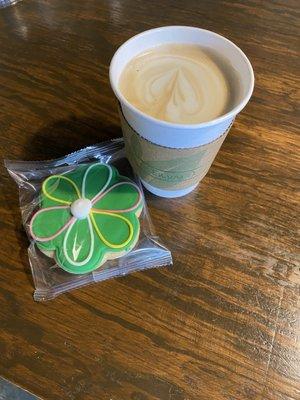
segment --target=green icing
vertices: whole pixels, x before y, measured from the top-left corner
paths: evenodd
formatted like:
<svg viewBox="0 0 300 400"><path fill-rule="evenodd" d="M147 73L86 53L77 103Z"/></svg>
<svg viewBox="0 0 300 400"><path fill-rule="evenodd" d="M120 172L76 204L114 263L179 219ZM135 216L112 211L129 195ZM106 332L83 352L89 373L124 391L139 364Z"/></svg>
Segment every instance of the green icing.
<svg viewBox="0 0 300 400"><path fill-rule="evenodd" d="M32 217L31 226L32 234L36 241L38 247L43 251L54 251L56 260L60 267L71 273L78 274L90 272L101 266L106 259L116 258L131 250L135 244L139 234L140 226L138 216L143 206L143 200L138 201L140 196L138 188L128 178L121 176L115 168L110 166L112 174L108 185L104 191L104 196L94 204L92 210L106 210L110 215L92 212L96 226L105 239L111 244L119 246L118 248L111 247L100 238L92 222L92 218L75 219L70 229L66 229L55 237L44 241L40 240L56 234L72 217L70 204L79 198L76 190L69 181L57 178L47 179L44 185L45 190L40 193L40 209L43 211ZM85 181L85 198L92 200L106 184L109 179L109 170L106 165L97 163L88 171ZM83 181L84 175L91 164L78 167L72 171L61 175L75 183L82 197ZM124 210L133 207L133 209L125 212L111 212L115 210ZM130 231L128 223L132 226L132 236L128 242ZM116 187L109 191L112 186L122 181L122 185ZM54 210L47 210L48 207L58 207ZM119 218L115 215L120 215L126 219ZM83 265L75 265L81 263Z"/></svg>

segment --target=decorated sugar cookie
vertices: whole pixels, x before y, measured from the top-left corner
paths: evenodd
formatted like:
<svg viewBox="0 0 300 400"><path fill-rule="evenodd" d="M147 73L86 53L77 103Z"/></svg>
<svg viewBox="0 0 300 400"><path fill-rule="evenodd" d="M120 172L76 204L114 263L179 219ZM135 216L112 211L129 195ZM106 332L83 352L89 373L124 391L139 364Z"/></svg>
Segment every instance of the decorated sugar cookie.
<svg viewBox="0 0 300 400"><path fill-rule="evenodd" d="M139 217L143 207L143 201L141 192L138 186L127 178L120 175L114 167L106 164L95 163L88 165L83 165L70 172L60 175L52 175L43 182L41 194L40 209L35 213L30 222L30 231L32 238L36 240L37 246L46 254L55 258L59 266L70 273L79 274L90 272L101 266L106 260L121 257L132 249L138 240L140 228Z"/></svg>

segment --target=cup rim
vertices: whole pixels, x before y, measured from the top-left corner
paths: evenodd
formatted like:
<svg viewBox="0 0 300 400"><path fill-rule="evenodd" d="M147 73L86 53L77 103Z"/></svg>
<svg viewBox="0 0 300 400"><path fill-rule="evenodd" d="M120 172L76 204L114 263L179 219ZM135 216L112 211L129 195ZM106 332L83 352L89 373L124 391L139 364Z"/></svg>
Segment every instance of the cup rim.
<svg viewBox="0 0 300 400"><path fill-rule="evenodd" d="M199 129L200 128L207 127L221 123L236 116L246 105L251 97L254 87L254 73L253 68L249 60L243 51L236 45L233 42L221 35L212 31L205 29L196 27L181 25L170 25L172 26L167 26L155 28L141 32L131 37L118 48L111 59L109 70L109 77L111 86L116 96L120 102L125 104L131 111L136 113L150 121L154 122L157 124L171 128ZM248 90L243 98L233 109L222 115L211 120L195 124L188 124L174 123L158 119L147 114L141 111L130 103L121 92L118 87L118 82L115 82L112 76L112 70L117 62L118 55L123 47L127 45L130 42L142 36L151 34L155 31L160 31L169 30L174 28L181 29L196 30L206 32L213 36L218 37L225 41L236 49L247 65L250 78L250 82Z"/></svg>

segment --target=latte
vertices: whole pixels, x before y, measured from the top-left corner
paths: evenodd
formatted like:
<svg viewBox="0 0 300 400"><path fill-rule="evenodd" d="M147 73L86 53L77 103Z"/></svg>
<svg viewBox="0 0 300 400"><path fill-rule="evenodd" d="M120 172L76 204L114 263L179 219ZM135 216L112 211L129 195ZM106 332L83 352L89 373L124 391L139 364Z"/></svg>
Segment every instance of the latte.
<svg viewBox="0 0 300 400"><path fill-rule="evenodd" d="M227 112L230 106L230 93L228 80L221 66L209 52L197 45L185 44L170 44L154 47L131 59L122 72L119 82L119 88L124 97L134 106L141 111L157 119L173 123L186 124L195 124L208 121L216 118Z"/></svg>

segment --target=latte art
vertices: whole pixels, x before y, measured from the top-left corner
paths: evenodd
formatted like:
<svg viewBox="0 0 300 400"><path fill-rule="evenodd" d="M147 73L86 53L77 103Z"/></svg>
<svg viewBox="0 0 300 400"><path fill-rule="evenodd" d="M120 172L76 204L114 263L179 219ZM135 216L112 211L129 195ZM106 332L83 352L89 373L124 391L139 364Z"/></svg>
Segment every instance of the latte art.
<svg viewBox="0 0 300 400"><path fill-rule="evenodd" d="M207 121L215 118L226 112L229 99L229 93L227 80L218 66L199 46L172 44L157 47L139 55L129 62L122 73L119 84L121 92L130 103L141 111L158 119L175 123L192 124Z"/></svg>

